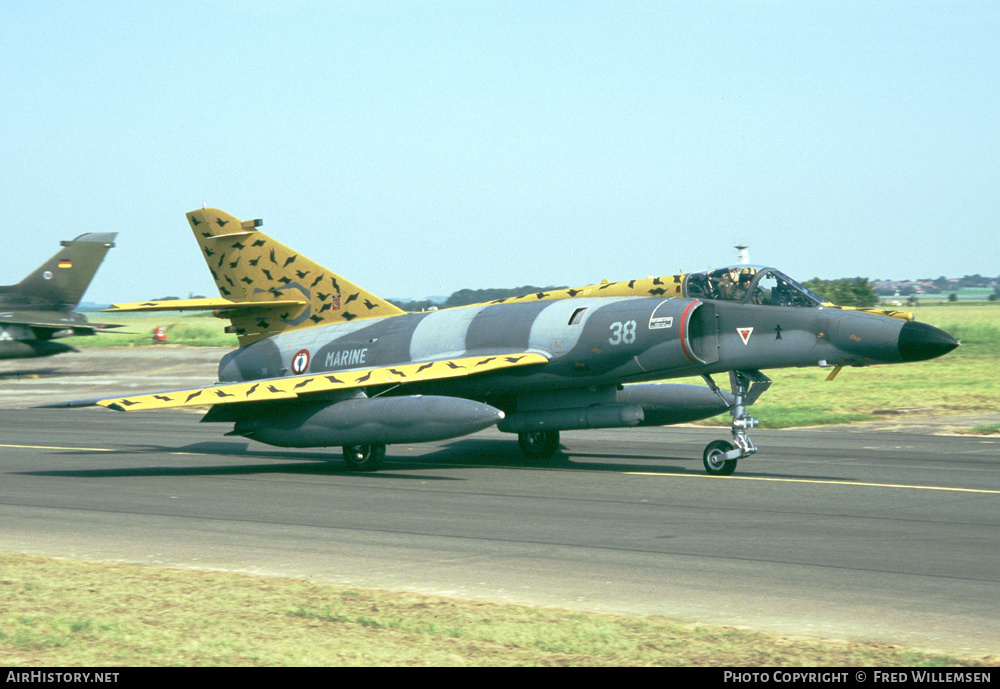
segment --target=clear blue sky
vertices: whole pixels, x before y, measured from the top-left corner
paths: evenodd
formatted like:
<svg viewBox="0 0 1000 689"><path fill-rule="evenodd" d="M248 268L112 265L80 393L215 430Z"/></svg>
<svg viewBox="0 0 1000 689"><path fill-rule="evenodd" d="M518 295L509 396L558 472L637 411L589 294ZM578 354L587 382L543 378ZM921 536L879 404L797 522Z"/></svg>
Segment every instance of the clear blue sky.
<svg viewBox="0 0 1000 689"><path fill-rule="evenodd" d="M166 295L217 294L183 214L206 203L245 219L263 217L265 232L381 296L417 298L471 288L587 283L698 270L735 262L734 244L749 243L752 262L773 265L800 279L857 276L900 279L1000 272L1000 2L773 2L401 1L393 2L40 2L0 4L0 234L6 242L0 284L13 284L55 251L59 241L90 231L118 231L118 241L85 298L90 301L131 301Z"/></svg>

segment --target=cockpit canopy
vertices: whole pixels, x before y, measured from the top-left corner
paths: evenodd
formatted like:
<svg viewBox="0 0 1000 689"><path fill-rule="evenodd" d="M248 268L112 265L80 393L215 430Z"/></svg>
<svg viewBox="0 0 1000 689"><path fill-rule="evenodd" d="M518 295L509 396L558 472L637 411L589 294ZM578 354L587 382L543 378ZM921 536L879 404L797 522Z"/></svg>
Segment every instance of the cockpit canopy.
<svg viewBox="0 0 1000 689"><path fill-rule="evenodd" d="M689 274L685 276L684 295L690 298L731 301L778 306L816 307L826 305L827 301L775 269L741 264L713 270Z"/></svg>

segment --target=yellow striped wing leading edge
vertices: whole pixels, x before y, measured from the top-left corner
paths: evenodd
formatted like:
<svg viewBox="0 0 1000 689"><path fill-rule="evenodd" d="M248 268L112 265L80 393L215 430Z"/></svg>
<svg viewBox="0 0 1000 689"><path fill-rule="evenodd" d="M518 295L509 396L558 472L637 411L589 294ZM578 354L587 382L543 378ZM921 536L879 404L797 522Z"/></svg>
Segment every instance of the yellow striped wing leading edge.
<svg viewBox="0 0 1000 689"><path fill-rule="evenodd" d="M288 399L315 393L365 387L409 383L474 375L509 368L546 363L549 359L542 354L526 352L514 354L475 357L412 363L378 368L347 370L245 382L219 384L190 389L143 394L134 396L110 398L97 401L98 405L121 411L132 411Z"/></svg>

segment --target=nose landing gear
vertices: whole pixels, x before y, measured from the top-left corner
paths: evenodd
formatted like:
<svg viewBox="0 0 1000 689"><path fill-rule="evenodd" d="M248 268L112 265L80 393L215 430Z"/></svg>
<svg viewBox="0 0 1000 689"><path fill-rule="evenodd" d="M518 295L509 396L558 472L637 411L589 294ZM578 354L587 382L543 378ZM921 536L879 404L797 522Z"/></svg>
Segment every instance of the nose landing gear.
<svg viewBox="0 0 1000 689"><path fill-rule="evenodd" d="M738 460L748 457L758 451L746 431L757 426L758 420L746 413L746 407L751 406L771 385L772 380L758 370L749 371L733 371L729 373L734 403L729 407L733 419L731 430L733 442L718 440L708 444L703 452L703 462L706 472L711 475L722 476L729 476L735 471ZM703 377L712 391L725 400L719 389L710 376L706 373Z"/></svg>

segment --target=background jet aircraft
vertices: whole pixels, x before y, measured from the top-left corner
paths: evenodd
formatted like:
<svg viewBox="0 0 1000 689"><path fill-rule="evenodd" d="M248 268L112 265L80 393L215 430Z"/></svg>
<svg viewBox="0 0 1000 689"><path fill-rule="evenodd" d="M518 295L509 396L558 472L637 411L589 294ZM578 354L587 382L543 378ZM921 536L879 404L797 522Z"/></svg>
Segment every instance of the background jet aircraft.
<svg viewBox="0 0 1000 689"><path fill-rule="evenodd" d="M718 440L707 445L702 459L708 473L726 475L756 450L746 432L758 423L745 411L771 383L760 369L781 367L865 365L925 360L951 351L959 342L943 331L905 318L835 308L776 270L744 267L539 293L493 303L409 315L259 231L261 220L243 222L217 209L201 209L186 215L223 298L115 305L117 311L209 309L230 320L241 347L221 359L218 383L197 388L106 399L58 403L52 406L100 405L121 411L184 406L211 406L203 421L234 423L232 434L283 447L342 446L345 462L356 471L380 468L387 444L419 442L457 437L496 424L501 431L518 433L521 449L531 458L545 458L558 451L560 430L673 424L730 412L732 441ZM706 386L649 382L694 375L703 376ZM721 390L711 377L728 372L732 391Z"/></svg>
<svg viewBox="0 0 1000 689"><path fill-rule="evenodd" d="M73 312L109 249L114 246L115 233L91 233L80 235L75 240L61 242L62 249L18 284L0 287L0 358L26 358L47 356L75 350L72 346L52 341L58 338L71 336L94 335L99 330L121 326L117 325L89 324L84 316Z"/></svg>

